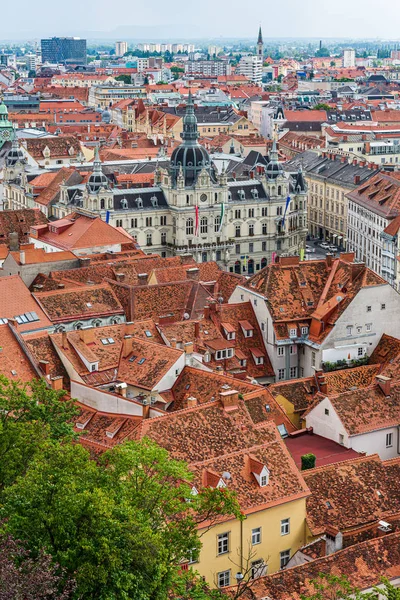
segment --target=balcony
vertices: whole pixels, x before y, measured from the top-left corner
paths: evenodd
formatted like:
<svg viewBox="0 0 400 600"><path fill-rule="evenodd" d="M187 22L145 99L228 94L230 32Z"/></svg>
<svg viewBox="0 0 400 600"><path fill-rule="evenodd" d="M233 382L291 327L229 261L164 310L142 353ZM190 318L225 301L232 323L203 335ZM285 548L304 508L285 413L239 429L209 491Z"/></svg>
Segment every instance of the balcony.
<svg viewBox="0 0 400 600"><path fill-rule="evenodd" d="M175 245L171 243L167 243L167 247L175 250L178 254L183 253L183 254L192 252L193 251L206 251L229 250L233 250L235 246L235 240L228 240L226 241L221 241L218 243L202 243L179 245Z"/></svg>

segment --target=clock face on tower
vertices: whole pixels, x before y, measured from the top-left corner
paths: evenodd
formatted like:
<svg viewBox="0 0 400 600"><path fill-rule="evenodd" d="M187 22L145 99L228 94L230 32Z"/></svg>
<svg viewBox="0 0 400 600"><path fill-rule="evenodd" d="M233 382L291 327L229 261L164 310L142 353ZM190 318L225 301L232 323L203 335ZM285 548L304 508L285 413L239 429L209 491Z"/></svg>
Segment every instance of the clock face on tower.
<svg viewBox="0 0 400 600"><path fill-rule="evenodd" d="M205 194L201 194L200 199L201 202L205 202L207 199L207 195Z"/></svg>
<svg viewBox="0 0 400 600"><path fill-rule="evenodd" d="M3 141L7 141L12 139L12 130L7 129L3 129L5 130L0 131L0 137Z"/></svg>

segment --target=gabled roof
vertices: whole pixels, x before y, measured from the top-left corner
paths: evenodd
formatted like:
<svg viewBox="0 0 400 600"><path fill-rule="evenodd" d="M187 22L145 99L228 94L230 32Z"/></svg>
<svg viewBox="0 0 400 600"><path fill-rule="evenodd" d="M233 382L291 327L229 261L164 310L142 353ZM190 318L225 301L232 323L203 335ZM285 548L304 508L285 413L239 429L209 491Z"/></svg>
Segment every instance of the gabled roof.
<svg viewBox="0 0 400 600"><path fill-rule="evenodd" d="M69 250L98 247L97 246L121 245L129 243L127 237L105 222L99 217L95 218L89 217L76 213L72 213L61 220L53 222L46 227L36 228L38 239L49 244L65 250Z"/></svg>
<svg viewBox="0 0 400 600"><path fill-rule="evenodd" d="M31 363L18 341L9 324L0 325L0 373L10 380L14 381L29 382L38 376Z"/></svg>
<svg viewBox="0 0 400 600"><path fill-rule="evenodd" d="M378 455L366 456L305 471L303 475L312 493L307 502L307 523L313 535L318 535L324 532L327 526L334 526L343 532L349 529L375 523L380 520L390 521L391 516L397 516L400 511L400 489L398 485L400 474L400 460L381 461Z"/></svg>
<svg viewBox="0 0 400 600"><path fill-rule="evenodd" d="M311 561L297 567L287 568L269 576L259 577L252 585L250 591L243 594L243 600L299 600L303 597L315 593L315 589L311 581L317 579L320 573L335 575L347 574L350 584L360 589L367 589L380 583L383 576L391 579L397 577L400 569L400 531L388 535L356 544L328 556ZM236 586L232 591L232 598L237 590Z"/></svg>
<svg viewBox="0 0 400 600"><path fill-rule="evenodd" d="M52 326L52 324L33 297L21 278L17 275L13 275L0 278L0 319L11 319L27 313L35 313L21 323L14 323L17 330L21 332L33 331L48 328Z"/></svg>

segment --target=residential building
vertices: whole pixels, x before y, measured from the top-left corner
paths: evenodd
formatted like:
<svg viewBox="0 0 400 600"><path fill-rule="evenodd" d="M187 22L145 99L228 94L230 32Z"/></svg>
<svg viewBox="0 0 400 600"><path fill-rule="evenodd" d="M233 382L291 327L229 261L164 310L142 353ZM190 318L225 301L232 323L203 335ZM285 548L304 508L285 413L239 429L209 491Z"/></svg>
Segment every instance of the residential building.
<svg viewBox="0 0 400 600"><path fill-rule="evenodd" d="M222 60L209 60L187 61L185 64L185 73L188 75L215 76L230 76L232 71L230 63L228 59Z"/></svg>
<svg viewBox="0 0 400 600"><path fill-rule="evenodd" d="M354 253L347 253L334 260L330 254L323 260L299 261L299 257L281 257L278 262L269 266L249 279L245 285L238 285L228 302L234 303L251 301L262 331L267 350L278 381L312 376L325 362L334 363L340 360L351 361L370 356L384 332L391 331L396 336L400 336L400 325L396 316L400 306L400 296L388 283L361 263L355 263Z"/></svg>
<svg viewBox="0 0 400 600"><path fill-rule="evenodd" d="M347 156L342 156L322 150L323 151L308 151L298 154L285 164L285 169L296 171L302 165L307 184L308 192L308 221L309 233L314 237L329 241L342 249L346 248L347 240L348 200L347 194L371 178L376 172L364 161L350 160Z"/></svg>
<svg viewBox="0 0 400 600"><path fill-rule="evenodd" d="M333 440L347 448L370 455L377 454L384 460L398 457L400 440L398 425L400 414L400 384L392 382L390 377L378 374L375 379L375 383L367 389L351 389L335 395L330 394L326 395L321 390L320 401L315 404L304 415L307 427L312 427L316 434Z"/></svg>
<svg viewBox="0 0 400 600"><path fill-rule="evenodd" d="M67 64L77 64L86 65L87 60L86 45L86 40L84 39L69 37L52 37L54 38L42 39L41 42L41 48L42 62L56 64L60 63Z"/></svg>
<svg viewBox="0 0 400 600"><path fill-rule="evenodd" d="M354 252L357 259L363 261L372 269L399 290L398 265L399 248L398 243L398 217L400 213L400 206L398 198L398 194L400 187L400 176L398 172L382 172L377 174L348 194L348 224L347 245L348 249Z"/></svg>
<svg viewBox="0 0 400 600"><path fill-rule="evenodd" d="M354 68L356 65L355 57L356 59L356 53L354 49L350 48L345 48L343 51L343 67L346 68Z"/></svg>
<svg viewBox="0 0 400 600"><path fill-rule="evenodd" d="M124 41L117 41L115 44L115 53L117 57L119 57L123 56L127 53L128 49L128 43Z"/></svg>
<svg viewBox="0 0 400 600"><path fill-rule="evenodd" d="M260 86L262 82L262 68L263 64L262 57L258 55L250 55L248 56L242 56L236 70L236 74L245 76L248 80Z"/></svg>
<svg viewBox="0 0 400 600"><path fill-rule="evenodd" d="M103 85L94 85L89 88L88 105L98 108L105 109L120 100L136 98L144 98L146 94L144 86L136 86L127 84L117 85Z"/></svg>

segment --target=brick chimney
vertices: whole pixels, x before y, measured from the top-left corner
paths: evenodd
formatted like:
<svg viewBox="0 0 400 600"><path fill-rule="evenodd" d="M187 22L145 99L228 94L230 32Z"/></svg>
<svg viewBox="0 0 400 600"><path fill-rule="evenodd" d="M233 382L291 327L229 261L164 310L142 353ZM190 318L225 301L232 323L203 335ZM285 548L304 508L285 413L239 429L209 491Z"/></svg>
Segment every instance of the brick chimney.
<svg viewBox="0 0 400 600"><path fill-rule="evenodd" d="M195 339L198 339L200 336L200 324L197 320L194 324L194 331Z"/></svg>
<svg viewBox="0 0 400 600"><path fill-rule="evenodd" d="M115 273L115 277L116 281L122 282L123 280L124 282L125 277L125 273Z"/></svg>
<svg viewBox="0 0 400 600"><path fill-rule="evenodd" d="M143 406L142 415L143 419L148 419L150 416L150 401L146 398L143 402Z"/></svg>
<svg viewBox="0 0 400 600"><path fill-rule="evenodd" d="M181 255L181 264L184 265L191 264L193 261L193 255L190 253L185 253Z"/></svg>
<svg viewBox="0 0 400 600"><path fill-rule="evenodd" d="M10 251L19 251L20 246L19 245L19 237L17 232L11 232L9 235L9 245Z"/></svg>
<svg viewBox="0 0 400 600"><path fill-rule="evenodd" d="M354 178L354 183L355 185L359 185L360 183L360 175L355 175Z"/></svg>
<svg viewBox="0 0 400 600"><path fill-rule="evenodd" d="M26 256L25 251L20 251L19 260L19 261L21 265L25 265L26 261Z"/></svg>
<svg viewBox="0 0 400 600"><path fill-rule="evenodd" d="M140 273L142 274L138 274L138 285L143 286L147 285L148 274L146 273Z"/></svg>
<svg viewBox="0 0 400 600"><path fill-rule="evenodd" d="M170 343L170 347L172 348L176 348L177 346L177 342L176 338L171 338Z"/></svg>
<svg viewBox="0 0 400 600"><path fill-rule="evenodd" d="M85 344L89 344L94 343L95 339L95 328L93 327L87 327L80 330L79 331L80 338L83 343Z"/></svg>
<svg viewBox="0 0 400 600"><path fill-rule="evenodd" d="M91 261L90 257L82 257L79 259L79 263L80 267L87 267L90 265Z"/></svg>
<svg viewBox="0 0 400 600"><path fill-rule="evenodd" d="M125 358L131 353L132 349L132 336L130 335L125 335L123 340L123 344L122 357Z"/></svg>
<svg viewBox="0 0 400 600"><path fill-rule="evenodd" d="M189 396L191 397L186 398L184 402L184 404L185 408L193 408L197 406L198 404L197 398L193 396Z"/></svg>
<svg viewBox="0 0 400 600"><path fill-rule="evenodd" d="M62 348L66 349L68 348L67 333L68 332L64 331L62 333L62 342L61 344Z"/></svg>
<svg viewBox="0 0 400 600"><path fill-rule="evenodd" d="M39 366L42 371L46 376L50 374L50 364L48 361L44 360L40 360L39 362Z"/></svg>
<svg viewBox="0 0 400 600"><path fill-rule="evenodd" d="M326 255L326 266L330 269L332 266L333 259L333 255L329 253L327 254Z"/></svg>
<svg viewBox="0 0 400 600"><path fill-rule="evenodd" d="M318 384L320 393L325 394L329 393L328 392L328 386L326 382L325 378L323 375L319 375L318 378Z"/></svg>
<svg viewBox="0 0 400 600"><path fill-rule="evenodd" d="M200 272L198 267L192 267L186 270L187 278L193 280L198 281L200 276Z"/></svg>
<svg viewBox="0 0 400 600"><path fill-rule="evenodd" d="M59 376L51 378L51 385L52 389L58 391L63 390L63 378L62 376Z"/></svg>
<svg viewBox="0 0 400 600"><path fill-rule="evenodd" d="M194 349L194 345L193 342L188 342L184 344L184 350L186 354L193 354Z"/></svg>
<svg viewBox="0 0 400 600"><path fill-rule="evenodd" d="M390 396L391 388L391 379L392 378L381 375L377 375L376 378L376 382L386 397Z"/></svg>
<svg viewBox="0 0 400 600"><path fill-rule="evenodd" d="M224 408L224 410L228 412L238 409L239 396L239 392L236 390L230 389L219 393L220 400Z"/></svg>

